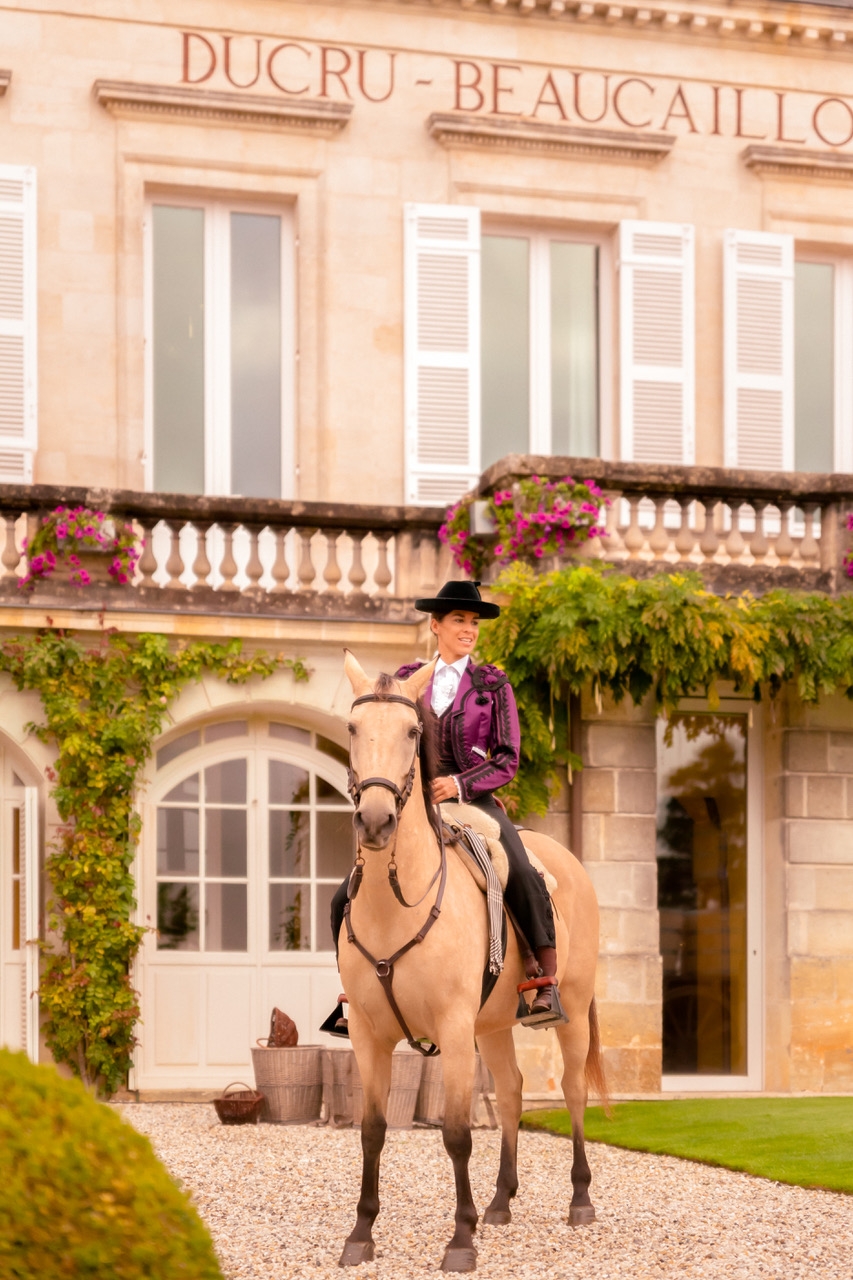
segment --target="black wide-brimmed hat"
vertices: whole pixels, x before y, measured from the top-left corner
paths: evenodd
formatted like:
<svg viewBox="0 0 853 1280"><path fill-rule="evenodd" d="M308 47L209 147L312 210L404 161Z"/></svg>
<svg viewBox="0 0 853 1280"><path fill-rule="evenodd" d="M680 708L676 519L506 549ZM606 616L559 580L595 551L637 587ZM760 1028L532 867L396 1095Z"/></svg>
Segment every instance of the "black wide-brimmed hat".
<svg viewBox="0 0 853 1280"><path fill-rule="evenodd" d="M496 619L500 613L500 606L483 600L478 589L479 581L451 581L444 584L440 589L436 597L415 600L415 606L417 610L430 613L445 614L454 610L477 613L482 619Z"/></svg>

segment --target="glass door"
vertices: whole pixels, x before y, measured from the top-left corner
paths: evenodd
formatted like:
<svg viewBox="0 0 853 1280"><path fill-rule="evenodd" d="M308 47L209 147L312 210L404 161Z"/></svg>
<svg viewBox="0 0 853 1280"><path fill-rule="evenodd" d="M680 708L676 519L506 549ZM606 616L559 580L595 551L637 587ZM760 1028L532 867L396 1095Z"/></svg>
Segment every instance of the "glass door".
<svg viewBox="0 0 853 1280"><path fill-rule="evenodd" d="M760 787L750 788L750 778L760 779L748 709L713 712L684 710L659 723L657 834L658 898L663 979L663 1084L665 1089L760 1088L761 1058L760 976L758 934L760 926Z"/></svg>

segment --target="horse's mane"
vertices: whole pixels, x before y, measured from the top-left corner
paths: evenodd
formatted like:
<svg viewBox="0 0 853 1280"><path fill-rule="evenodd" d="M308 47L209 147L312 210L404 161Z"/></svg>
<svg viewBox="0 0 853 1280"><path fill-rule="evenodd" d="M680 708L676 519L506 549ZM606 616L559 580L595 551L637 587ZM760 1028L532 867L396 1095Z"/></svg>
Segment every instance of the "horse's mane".
<svg viewBox="0 0 853 1280"><path fill-rule="evenodd" d="M438 809L431 800L431 783L438 774L439 753L437 728L435 718L422 697L416 701L423 728L420 745L420 772L422 791L426 812L437 839L440 839L440 819ZM399 691L399 682L392 676L382 672L378 678L374 687L374 695L382 701Z"/></svg>

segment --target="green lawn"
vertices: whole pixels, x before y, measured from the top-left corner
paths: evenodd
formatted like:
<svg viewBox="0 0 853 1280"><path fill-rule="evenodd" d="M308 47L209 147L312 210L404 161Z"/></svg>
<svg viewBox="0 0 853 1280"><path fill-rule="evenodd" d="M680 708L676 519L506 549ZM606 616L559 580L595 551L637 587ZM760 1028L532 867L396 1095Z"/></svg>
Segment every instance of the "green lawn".
<svg viewBox="0 0 853 1280"><path fill-rule="evenodd" d="M798 1099L706 1099L616 1103L610 1120L599 1106L586 1110L585 1132L588 1139L635 1150L671 1155L746 1172L785 1183L826 1188L853 1194L853 1098L810 1098ZM571 1136L570 1118L566 1110L528 1112L522 1119L522 1127Z"/></svg>

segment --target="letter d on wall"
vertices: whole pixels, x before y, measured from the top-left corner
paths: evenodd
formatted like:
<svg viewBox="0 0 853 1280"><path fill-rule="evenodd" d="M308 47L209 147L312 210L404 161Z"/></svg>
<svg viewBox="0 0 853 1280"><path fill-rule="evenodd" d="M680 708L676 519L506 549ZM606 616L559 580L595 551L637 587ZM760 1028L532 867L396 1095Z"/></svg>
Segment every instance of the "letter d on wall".
<svg viewBox="0 0 853 1280"><path fill-rule="evenodd" d="M211 77L216 69L217 60L215 51L213 46L207 38L197 33L184 31L182 35L183 48L182 67L182 82L194 84L202 83ZM198 54L203 59L206 55L208 62L207 70L203 74L192 77L190 73L190 66L192 55L191 41L197 42L204 47L198 50Z"/></svg>

